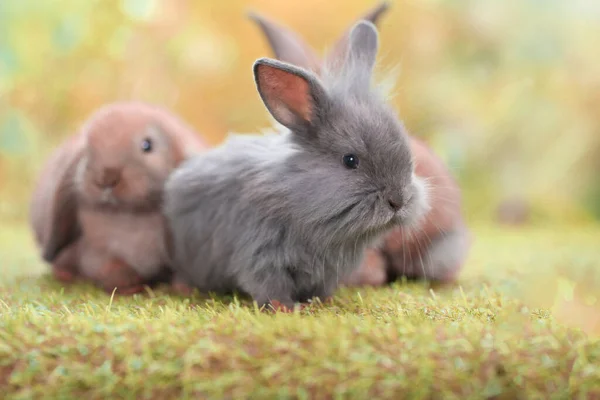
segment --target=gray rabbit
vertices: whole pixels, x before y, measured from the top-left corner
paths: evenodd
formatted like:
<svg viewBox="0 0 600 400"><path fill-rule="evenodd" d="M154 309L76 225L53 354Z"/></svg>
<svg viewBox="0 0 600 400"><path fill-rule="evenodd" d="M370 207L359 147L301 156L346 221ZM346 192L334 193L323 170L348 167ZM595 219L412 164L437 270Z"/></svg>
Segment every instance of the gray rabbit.
<svg viewBox="0 0 600 400"><path fill-rule="evenodd" d="M413 279L428 279L440 282L450 282L456 280L465 264L472 242L472 236L464 220L462 195L460 187L445 163L425 141L415 136L409 135L409 141L415 165L415 174L427 183L429 210L426 215L417 226L407 229L401 226L386 234L381 245L367 250L362 266L343 283L349 285L381 285L403 276ZM342 66L335 60L344 61L339 55L346 51L349 29L345 30L322 57L296 32L276 21L251 11L249 16L256 23L267 40L276 58L314 72L320 76L323 64L327 65L330 75L331 69ZM389 1L383 1L363 13L359 18L377 24L390 7Z"/></svg>
<svg viewBox="0 0 600 400"><path fill-rule="evenodd" d="M426 186L416 175L407 135L400 121L370 83L378 47L378 33L374 24L360 20L351 31L343 67L321 80L310 71L282 62L262 57L252 66L257 89L266 107L275 119L287 129L281 134L249 135L232 135L218 147L186 160L168 179L165 189L165 213L170 229L167 247L173 262L176 282L205 291L224 293L236 290L248 294L261 306L271 305L287 309L316 297L323 300L332 296L340 281L358 268L366 248L393 227L416 225L428 210Z"/></svg>

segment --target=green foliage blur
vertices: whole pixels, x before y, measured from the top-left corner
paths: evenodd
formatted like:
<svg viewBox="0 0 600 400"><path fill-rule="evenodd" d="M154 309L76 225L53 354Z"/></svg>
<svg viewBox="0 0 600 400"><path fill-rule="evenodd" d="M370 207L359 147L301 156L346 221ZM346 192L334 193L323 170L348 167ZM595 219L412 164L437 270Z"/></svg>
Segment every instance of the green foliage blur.
<svg viewBox="0 0 600 400"><path fill-rule="evenodd" d="M600 2L591 0L397 0L381 20L380 72L398 71L394 103L412 134L426 139L443 158L464 189L468 219L498 219L498 208L504 203L530 205L533 221L544 222L600 218L600 93ZM32 187L46 157L60 141L72 134L97 107L116 100L137 99L164 105L175 111L215 145L228 131L251 132L266 127L270 122L253 85L251 66L255 58L272 55L263 36L245 15L251 9L273 18L299 32L313 46L323 52L362 12L374 6L377 0L285 1L277 0L229 1L141 0L65 0L58 2L38 0L1 0L0 5L0 220L25 218Z"/></svg>

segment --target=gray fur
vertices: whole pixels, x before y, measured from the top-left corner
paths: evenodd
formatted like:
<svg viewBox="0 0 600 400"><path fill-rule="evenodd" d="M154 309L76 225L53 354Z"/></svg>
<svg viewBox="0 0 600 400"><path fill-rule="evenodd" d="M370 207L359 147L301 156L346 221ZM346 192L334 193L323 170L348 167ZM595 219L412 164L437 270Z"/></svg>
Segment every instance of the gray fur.
<svg viewBox="0 0 600 400"><path fill-rule="evenodd" d="M252 135L232 135L219 147L185 161L170 177L165 186L165 213L170 226L169 250L178 281L187 283L203 291L226 292L237 290L248 293L261 307L276 299L288 307L316 296L323 299L332 295L340 281L358 268L366 247L387 230L400 225L414 225L426 211L426 187L414 174L414 166L404 129L391 109L365 85L362 91L346 90L365 71L355 68L356 75L342 73L324 84L310 72L275 60L259 59L254 66L257 88L266 106L288 130L282 134ZM300 77L308 84L312 110L307 120L280 110L293 109L282 97L266 96L261 75L270 68ZM375 53L364 36L377 32L371 25L372 32L361 29L352 39L350 56L354 65L368 66L363 61L372 61ZM350 153L357 155L360 161L358 169L348 169L342 163L343 156ZM396 212L388 204L389 196L402 196L403 207Z"/></svg>
<svg viewBox="0 0 600 400"><path fill-rule="evenodd" d="M354 77L352 87L356 88L359 92L364 92L370 86L370 82L374 67L378 48L378 37L375 25L371 22L365 21L361 21L350 31L350 44L347 56L347 60L344 64L343 68L345 73Z"/></svg>

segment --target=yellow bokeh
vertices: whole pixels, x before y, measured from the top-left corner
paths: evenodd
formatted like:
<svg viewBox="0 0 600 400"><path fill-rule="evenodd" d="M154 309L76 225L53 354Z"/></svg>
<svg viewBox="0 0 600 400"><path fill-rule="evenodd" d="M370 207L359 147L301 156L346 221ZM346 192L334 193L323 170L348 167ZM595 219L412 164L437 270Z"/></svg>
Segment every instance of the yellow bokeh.
<svg viewBox="0 0 600 400"><path fill-rule="evenodd" d="M499 203L513 199L530 204L538 221L573 219L600 212L600 183L598 179L600 148L600 55L592 38L600 36L600 7L586 1L560 2L510 1L506 2L476 1L411 0L390 2L390 10L380 19L381 47L378 70L380 77L391 71L398 71L393 103L412 134L427 139L462 184L469 218L493 218ZM264 37L246 15L251 10L262 13L297 32L322 54L359 15L377 4L374 0L305 1L257 0L239 1L127 0L42 2L33 0L7 0L0 5L0 211L2 218L24 218L33 182L46 156L60 141L77 130L81 123L99 106L116 100L135 99L164 105L180 115L215 145L230 131L253 132L268 126L269 118L255 90L250 66L257 57L273 56Z"/></svg>

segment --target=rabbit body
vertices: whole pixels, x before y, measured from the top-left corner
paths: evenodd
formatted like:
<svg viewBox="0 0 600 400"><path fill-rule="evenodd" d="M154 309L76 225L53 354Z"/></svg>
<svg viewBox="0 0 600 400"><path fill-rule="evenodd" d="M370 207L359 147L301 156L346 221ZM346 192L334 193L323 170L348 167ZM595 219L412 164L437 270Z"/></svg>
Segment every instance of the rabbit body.
<svg viewBox="0 0 600 400"><path fill-rule="evenodd" d="M414 167L403 128L394 113L370 89L370 76L377 48L377 32L372 24L361 22L355 27L348 53L349 67L327 81L326 87L310 72L275 60L262 59L255 62L254 71L258 90L268 110L288 130L281 134L231 136L219 147L187 160L169 178L165 187L165 213L169 222L171 238L169 248L177 280L206 291L225 292L237 290L247 293L261 306L277 301L288 307L316 296L322 299L330 297L341 281L357 269L367 246L394 226L414 224L426 211L426 187L414 174Z"/></svg>
<svg viewBox="0 0 600 400"><path fill-rule="evenodd" d="M165 248L165 223L161 208L164 182L174 168L190 155L201 151L207 146L191 129L167 110L147 104L133 102L111 104L97 111L86 123L80 132L65 141L48 160L34 191L31 206L31 224L44 260L51 263L55 276L65 282L80 277L92 280L109 292L118 287L120 293L140 291L145 284L168 275L168 259Z"/></svg>
<svg viewBox="0 0 600 400"><path fill-rule="evenodd" d="M393 280L400 276L411 278L445 281L455 280L465 262L471 243L471 236L463 220L462 211L461 191L456 182L444 164L427 144L413 136L409 136L410 146L415 164L416 174L427 183L428 190L429 210L425 218L414 228L399 227L389 232L377 246L370 249L361 267L345 280L344 284L353 286L368 285L380 285ZM278 59L310 70L326 78L324 66L336 69L343 68L344 62L343 54L348 45L349 30L345 31L322 60L315 52L299 35L280 24L256 13L252 13L250 17L260 28ZM376 24L389 7L389 2L381 2L358 18Z"/></svg>
<svg viewBox="0 0 600 400"><path fill-rule="evenodd" d="M252 295L261 306L273 298L285 304L307 301L311 296L328 297L341 277L348 275L362 258L361 246L354 250L354 243L346 240L332 241L328 229L309 231L312 227L299 223L298 219L308 218L309 204L298 216L287 208L300 206L288 188L294 164L288 157L294 157L295 149L287 136L232 136L220 149L191 159L176 171L167 185L167 193L174 196L167 199L167 214L174 222L173 235L182 242L176 260L178 277L203 291L228 292L238 289ZM375 232L356 241L370 241ZM184 238L178 238L181 233L187 233ZM307 179L299 175L298 180Z"/></svg>
<svg viewBox="0 0 600 400"><path fill-rule="evenodd" d="M107 214L102 211L84 208L77 213L82 227L82 237L77 243L80 270L83 275L94 280L101 280L110 279L103 270L105 265L118 262L125 266L131 267L131 277L139 284L159 276L167 264L168 260L164 244L164 219L160 210L138 214L126 212L122 213Z"/></svg>

